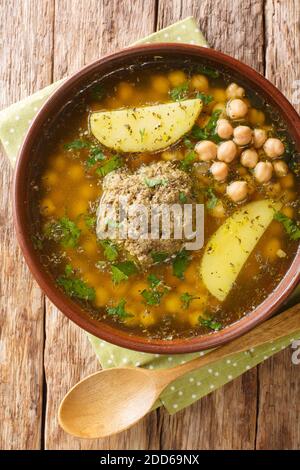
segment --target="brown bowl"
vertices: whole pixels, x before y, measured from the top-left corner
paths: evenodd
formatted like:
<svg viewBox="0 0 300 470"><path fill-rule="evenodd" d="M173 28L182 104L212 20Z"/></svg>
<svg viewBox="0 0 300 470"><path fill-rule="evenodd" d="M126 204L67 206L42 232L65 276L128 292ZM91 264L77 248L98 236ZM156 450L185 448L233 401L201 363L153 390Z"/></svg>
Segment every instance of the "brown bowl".
<svg viewBox="0 0 300 470"><path fill-rule="evenodd" d="M146 61L164 58L183 61L197 59L207 64L229 72L233 78L243 83L259 93L274 109L278 110L296 144L297 150L300 151L300 117L279 90L253 69L229 56L214 50L191 45L164 44L145 45L129 48L105 57L85 67L64 82L51 96L43 106L32 123L20 151L14 179L14 221L19 242L30 269L42 289L53 303L69 318L82 328L94 335L113 344L135 350L162 354L189 353L218 346L241 335L272 315L292 291L299 279L299 267L300 253L299 249L289 269L280 283L268 298L253 311L235 323L216 333L186 339L162 340L152 340L123 331L116 327L92 319L82 308L63 293L56 285L41 263L30 238L30 222L29 209L30 205L29 190L30 178L38 161L37 151L38 143L62 108L80 89L98 77L133 63L141 64Z"/></svg>

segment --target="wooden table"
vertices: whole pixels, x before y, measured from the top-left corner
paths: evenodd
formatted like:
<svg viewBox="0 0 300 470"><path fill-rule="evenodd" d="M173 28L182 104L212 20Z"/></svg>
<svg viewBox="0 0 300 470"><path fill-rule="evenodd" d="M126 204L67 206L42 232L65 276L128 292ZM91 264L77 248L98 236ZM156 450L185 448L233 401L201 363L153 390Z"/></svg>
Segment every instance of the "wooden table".
<svg viewBox="0 0 300 470"><path fill-rule="evenodd" d="M286 350L185 410L171 417L163 410L154 411L139 424L121 435L105 440L84 441L72 438L59 429L56 417L59 402L69 388L81 378L98 369L99 365L85 334L65 317L46 299L28 271L14 235L10 194L13 171L3 154L1 159L0 260L1 281L0 354L0 449L280 449L296 449L300 447L300 366L291 365L291 350ZM190 15L194 15L211 46L244 61L266 75L292 100L294 80L300 79L300 7L299 0L42 0L1 0L0 5L1 28L0 37L0 109L75 71L103 54L120 48L156 30Z"/></svg>

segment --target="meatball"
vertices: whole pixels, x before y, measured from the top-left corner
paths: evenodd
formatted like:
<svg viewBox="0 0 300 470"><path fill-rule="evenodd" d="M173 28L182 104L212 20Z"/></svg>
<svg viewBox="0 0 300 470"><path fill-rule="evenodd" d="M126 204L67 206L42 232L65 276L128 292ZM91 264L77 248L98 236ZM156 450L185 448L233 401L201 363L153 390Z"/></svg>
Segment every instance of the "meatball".
<svg viewBox="0 0 300 470"><path fill-rule="evenodd" d="M149 165L140 167L135 173L130 173L128 169L115 170L103 178L103 192L98 209L97 236L102 239L110 216L107 206L120 215L120 197L126 198L127 208L134 207L133 211L128 211L125 216L125 220L129 228L139 226L136 221L143 220L138 218L140 213L138 206L146 208L148 221L152 218L154 205L163 205L180 204L180 195L183 194L188 202L193 202L192 193L192 180L187 173L178 169L170 162L157 162ZM123 239L119 230L115 230L113 240L119 247L123 249L143 267L153 265L152 252L165 252L171 255L183 248L186 240L174 238L176 218L171 211L170 236L166 239L153 239L147 224L147 232L143 234L143 239L140 235L135 237L134 229L130 230L130 235Z"/></svg>

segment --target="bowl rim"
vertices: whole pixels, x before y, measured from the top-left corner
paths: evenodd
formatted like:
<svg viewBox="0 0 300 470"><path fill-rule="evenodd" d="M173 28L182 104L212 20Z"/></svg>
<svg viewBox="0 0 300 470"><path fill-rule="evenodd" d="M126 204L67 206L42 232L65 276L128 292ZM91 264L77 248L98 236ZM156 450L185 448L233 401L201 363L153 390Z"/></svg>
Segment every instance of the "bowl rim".
<svg viewBox="0 0 300 470"><path fill-rule="evenodd" d="M89 333L112 344L137 351L164 354L174 354L191 353L219 346L245 333L272 315L293 290L300 278L299 264L300 258L300 250L298 245L298 250L288 270L280 282L268 297L258 306L239 320L219 331L202 336L194 336L190 338L178 338L171 340L159 340L135 335L106 323L94 320L86 314L80 306L71 299L58 287L42 265L32 244L26 225L27 219L24 205L28 203L24 199L26 172L27 167L30 163L30 151L49 115L55 110L55 104L86 77L109 62L116 62L127 57L131 60L144 54L160 53L165 55L177 53L186 53L191 56L214 61L233 70L238 74L247 78L269 101L276 105L283 117L292 129L292 134L300 151L300 117L294 108L279 90L263 76L251 67L224 53L205 47L186 44L170 43L158 43L133 46L111 54L106 55L84 67L63 81L44 103L31 124L27 132L19 152L14 174L13 189L13 211L14 223L18 241L31 272L42 290L56 307L71 320Z"/></svg>

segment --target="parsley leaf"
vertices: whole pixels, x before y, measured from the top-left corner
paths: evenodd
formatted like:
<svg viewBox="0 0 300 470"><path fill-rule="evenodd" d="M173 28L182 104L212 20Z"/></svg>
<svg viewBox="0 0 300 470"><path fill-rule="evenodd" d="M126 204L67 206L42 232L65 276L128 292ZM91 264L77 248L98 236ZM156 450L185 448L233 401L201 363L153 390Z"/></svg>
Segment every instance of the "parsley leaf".
<svg viewBox="0 0 300 470"><path fill-rule="evenodd" d="M118 250L116 246L109 240L101 240L100 243L104 250L103 253L106 258L110 261L114 261L117 259L118 255Z"/></svg>
<svg viewBox="0 0 300 470"><path fill-rule="evenodd" d="M173 275L179 278L180 279L184 279L184 273L189 263L189 256L185 248L184 248L179 252L178 252L172 263L173 269Z"/></svg>
<svg viewBox="0 0 300 470"><path fill-rule="evenodd" d="M112 171L113 171L121 167L123 163L122 162L122 161L118 155L116 155L105 161L107 162L105 162L103 165L96 169L96 174L103 177L105 176Z"/></svg>
<svg viewBox="0 0 300 470"><path fill-rule="evenodd" d="M219 322L213 319L203 319L200 315L198 320L200 324L206 327L215 331L222 329L222 324Z"/></svg>
<svg viewBox="0 0 300 470"><path fill-rule="evenodd" d="M164 178L144 178L144 181L146 185L150 188L161 185L165 186L168 182L168 180Z"/></svg>
<svg viewBox="0 0 300 470"><path fill-rule="evenodd" d="M79 150L83 149L90 148L91 144L90 142L84 140L78 139L64 145L64 148L67 150Z"/></svg>
<svg viewBox="0 0 300 470"><path fill-rule="evenodd" d="M188 82L187 82L180 85L171 89L169 93L172 100L174 101L178 101L183 99L186 98L187 95L189 90L189 86Z"/></svg>
<svg viewBox="0 0 300 470"><path fill-rule="evenodd" d="M147 305L150 305L155 306L160 304L162 296L166 294L167 293L169 289L168 287L163 285L162 281L155 276L154 274L150 274L147 279L150 289L144 289L141 293L142 296L145 300Z"/></svg>
<svg viewBox="0 0 300 470"><path fill-rule="evenodd" d="M219 200L215 194L212 188L211 189L210 187L206 189L205 192L207 198L206 205L207 209L213 209L218 204Z"/></svg>
<svg viewBox="0 0 300 470"><path fill-rule="evenodd" d="M188 309L192 300L199 299L199 297L192 295L187 292L185 292L180 296L181 302L182 300L182 305L184 309Z"/></svg>
<svg viewBox="0 0 300 470"><path fill-rule="evenodd" d="M89 168L95 165L96 163L105 159L105 157L100 147L94 147L90 150L89 157L86 162L86 164Z"/></svg>
<svg viewBox="0 0 300 470"><path fill-rule="evenodd" d="M299 240L300 238L300 227L298 223L281 212L276 212L274 215L274 219L282 224L286 232L291 240Z"/></svg>
<svg viewBox="0 0 300 470"><path fill-rule="evenodd" d="M146 129L144 128L142 129L140 129L139 132L141 140L142 143L144 141Z"/></svg>
<svg viewBox="0 0 300 470"><path fill-rule="evenodd" d="M184 171L189 171L194 162L196 155L195 151L191 150L191 151L187 153L183 160L180 161L180 168Z"/></svg>
<svg viewBox="0 0 300 470"><path fill-rule="evenodd" d="M45 234L46 238L54 240L60 242L64 248L74 248L77 246L81 231L74 222L69 219L68 217L64 216L56 222L51 223L47 224L45 230Z"/></svg>
<svg viewBox="0 0 300 470"><path fill-rule="evenodd" d="M156 263L160 263L164 262L168 257L169 259L169 254L166 252L151 252L151 256L155 264Z"/></svg>
<svg viewBox="0 0 300 470"><path fill-rule="evenodd" d="M122 319L134 316L133 315L125 310L125 308L124 308L126 303L125 299L121 299L118 305L114 307L107 307L106 310L108 315L112 316L116 316L121 319Z"/></svg>
<svg viewBox="0 0 300 470"><path fill-rule="evenodd" d="M82 280L78 278L74 277L74 271L71 265L67 265L65 268L65 274L57 278L57 284L64 289L67 294L71 297L75 297L82 300L86 300L93 301L95 298L95 289L89 286Z"/></svg>
<svg viewBox="0 0 300 470"><path fill-rule="evenodd" d="M222 110L217 110L212 113L210 120L204 128L200 128L199 126L195 125L193 126L191 134L192 136L193 137L199 140L204 140L208 139L213 141L217 143L221 140L216 131L217 122L219 118L221 111Z"/></svg>
<svg viewBox="0 0 300 470"><path fill-rule="evenodd" d="M217 78L220 76L220 72L207 66L203 65L198 67L197 68L197 72L210 77L213 78Z"/></svg>
<svg viewBox="0 0 300 470"><path fill-rule="evenodd" d="M92 87L91 86L90 94L91 98L96 100L100 100L104 97L105 91L103 85L98 83Z"/></svg>
<svg viewBox="0 0 300 470"><path fill-rule="evenodd" d="M179 201L182 203L186 203L187 201L187 197L185 193L184 192L180 192L179 195Z"/></svg>
<svg viewBox="0 0 300 470"><path fill-rule="evenodd" d="M213 101L213 96L209 95L206 94L201 92L197 92L196 97L196 98L201 99L201 100L205 106L206 105L207 105Z"/></svg>
<svg viewBox="0 0 300 470"><path fill-rule="evenodd" d="M130 261L124 261L126 262L121 262L113 265L111 266L112 278L113 282L116 284L120 283L122 281L128 280L129 276L137 273L139 271L138 270L134 262Z"/></svg>

